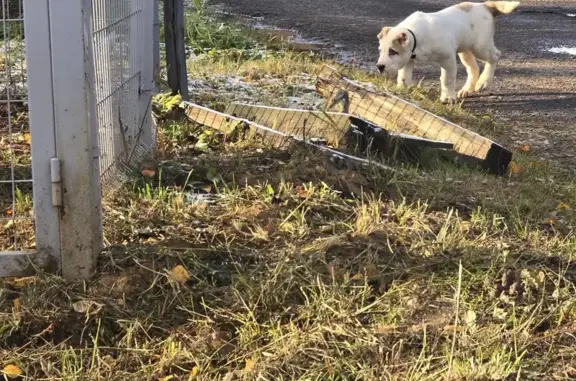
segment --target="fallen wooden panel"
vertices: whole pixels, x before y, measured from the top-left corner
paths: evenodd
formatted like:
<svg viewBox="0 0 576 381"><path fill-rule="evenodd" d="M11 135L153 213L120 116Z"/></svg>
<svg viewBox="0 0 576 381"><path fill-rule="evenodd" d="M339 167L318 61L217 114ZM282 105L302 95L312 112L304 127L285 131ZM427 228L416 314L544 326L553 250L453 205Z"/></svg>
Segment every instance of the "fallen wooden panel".
<svg viewBox="0 0 576 381"><path fill-rule="evenodd" d="M270 128L244 118L240 118L213 110L190 102L184 101L183 103L186 107L185 113L188 119L195 122L203 125L226 133L230 131L231 124L243 124L246 130L259 134L268 142L276 146L281 145L289 141L297 141L318 149L322 152L327 153L337 158L374 166L394 172L394 169L381 163L347 154L303 138L295 134L291 134Z"/></svg>
<svg viewBox="0 0 576 381"><path fill-rule="evenodd" d="M459 126L418 107L393 95L373 92L363 88L342 76L338 71L326 65L320 73L316 86L317 92L330 101L336 98L343 98L347 106L346 112L371 122L389 131L422 137L434 140L448 141L454 144L454 150L468 161L472 160L480 164L483 168L491 173L501 175L505 174L512 158L511 151L485 137Z"/></svg>
<svg viewBox="0 0 576 381"><path fill-rule="evenodd" d="M401 134L391 133L367 121L349 114L333 112L314 111L235 103L231 103L226 110L227 114L246 119L288 134L299 136L305 139L319 138L324 140L329 146L338 147L349 145L352 139L358 142L362 140L373 149L386 153L395 148L402 148L412 151L418 148L453 149L453 143L433 140ZM358 139L354 138L354 133L359 134Z"/></svg>
<svg viewBox="0 0 576 381"><path fill-rule="evenodd" d="M323 138L329 146L336 147L340 147L345 134L350 126L349 115L339 113L293 109L254 105L235 103L231 103L225 111L226 114L245 119L268 127L287 134L299 136L305 139L310 138Z"/></svg>

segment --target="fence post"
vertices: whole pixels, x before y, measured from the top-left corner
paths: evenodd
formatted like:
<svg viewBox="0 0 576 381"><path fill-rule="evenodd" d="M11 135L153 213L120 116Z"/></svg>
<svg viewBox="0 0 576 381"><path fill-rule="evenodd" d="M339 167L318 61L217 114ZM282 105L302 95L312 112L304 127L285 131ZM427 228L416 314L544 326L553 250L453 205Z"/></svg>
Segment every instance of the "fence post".
<svg viewBox="0 0 576 381"><path fill-rule="evenodd" d="M101 216L101 205L100 201L101 185L95 174L99 170L98 155L94 150L98 143L94 141L94 132L97 128L94 105L95 100L94 77L94 68L91 48L91 0L76 1L64 0L49 0L51 23L52 73L52 85L54 97L54 117L56 129L56 144L58 157L61 163L63 190L63 208L61 212L60 227L62 272L63 277L69 280L88 277L93 273L97 255L102 251Z"/></svg>
<svg viewBox="0 0 576 381"><path fill-rule="evenodd" d="M153 148L155 141L154 131L152 127L152 111L151 98L155 88L154 84L155 56L155 38L154 34L155 28L155 24L154 0L144 4L143 21L144 28L142 36L138 36L141 40L134 41L134 46L138 42L144 40L143 46L139 88L139 103L138 124L137 128L142 128L141 139L133 144L141 144L147 148Z"/></svg>
<svg viewBox="0 0 576 381"><path fill-rule="evenodd" d="M159 0L153 0L154 24L153 25L153 55L154 59L153 72L154 80L156 80L160 73L160 25L161 25L159 17ZM155 91L158 91L157 84L156 85Z"/></svg>
<svg viewBox="0 0 576 381"><path fill-rule="evenodd" d="M164 0L164 24L168 83L174 94L179 92L184 100L189 100L188 91L187 74L185 48L184 31L184 0Z"/></svg>
<svg viewBox="0 0 576 381"><path fill-rule="evenodd" d="M26 44L28 86L29 118L31 137L34 208L36 248L39 253L53 258L56 263L55 271L60 271L60 228L59 209L52 204L52 188L50 166L51 159L56 157L56 136L55 132L52 82L52 63L50 41L49 7L47 1L39 2L35 0L24 0L23 4L25 17L24 21Z"/></svg>

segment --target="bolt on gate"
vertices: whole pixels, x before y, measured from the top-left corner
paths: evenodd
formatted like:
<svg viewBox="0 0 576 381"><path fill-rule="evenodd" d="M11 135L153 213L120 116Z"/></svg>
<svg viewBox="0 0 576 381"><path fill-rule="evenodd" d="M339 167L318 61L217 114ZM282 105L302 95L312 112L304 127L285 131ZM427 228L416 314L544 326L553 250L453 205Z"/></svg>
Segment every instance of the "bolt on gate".
<svg viewBox="0 0 576 381"><path fill-rule="evenodd" d="M0 277L27 275L37 267L60 272L68 279L89 277L102 247L102 222L101 199L103 191L116 185L115 180L151 149L155 143L153 124L151 118L151 101L156 55L154 50L158 37L154 35L158 7L157 0L1 0L0 54Z"/></svg>

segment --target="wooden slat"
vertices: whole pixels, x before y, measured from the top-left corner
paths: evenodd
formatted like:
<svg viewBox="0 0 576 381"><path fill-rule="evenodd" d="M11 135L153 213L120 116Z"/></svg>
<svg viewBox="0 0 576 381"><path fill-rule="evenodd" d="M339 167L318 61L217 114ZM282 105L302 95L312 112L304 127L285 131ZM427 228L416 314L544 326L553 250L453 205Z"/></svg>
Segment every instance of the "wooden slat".
<svg viewBox="0 0 576 381"><path fill-rule="evenodd" d="M324 113L320 111L313 111L244 104L232 103L227 108L225 112L230 115L249 120L287 134L299 136L306 139L313 138L322 138L326 140L327 144L333 147L340 147L345 134L350 127L349 115L338 113Z"/></svg>
<svg viewBox="0 0 576 381"><path fill-rule="evenodd" d="M226 114L189 102L183 102L186 107L185 114L189 120L226 133L229 129L232 123L244 123L245 127L251 131L251 133L256 133L262 136L266 142L271 143L276 146L281 145L288 141L295 141L304 143L306 145L317 148L319 151L332 156L337 156L344 159L364 165L369 165L395 172L393 168L377 162L347 154L325 146L316 144L297 135L274 129L249 120L248 119Z"/></svg>
<svg viewBox="0 0 576 381"><path fill-rule="evenodd" d="M368 127L376 131L381 128L369 122L349 114L333 112L312 111L235 103L231 103L226 110L227 114L247 119L288 134L295 135L305 138L323 138L331 147L340 147L345 145L345 138L352 126L361 124L364 129ZM391 138L396 139L396 143L412 147L423 147L443 149L453 149L453 144L447 141L439 141L403 134L386 132L386 134L378 133L373 134L375 141L373 147L378 149L380 144L388 143Z"/></svg>
<svg viewBox="0 0 576 381"><path fill-rule="evenodd" d="M489 172L502 175L506 172L513 154L507 149L491 140L448 121L399 98L393 95L385 93L376 93L365 89L345 78L336 69L326 66L321 70L316 86L317 92L329 100L341 91L345 91L348 95L348 113L352 114L378 125L389 131L414 135L434 140L445 140L454 144L454 149L457 153L474 158Z"/></svg>

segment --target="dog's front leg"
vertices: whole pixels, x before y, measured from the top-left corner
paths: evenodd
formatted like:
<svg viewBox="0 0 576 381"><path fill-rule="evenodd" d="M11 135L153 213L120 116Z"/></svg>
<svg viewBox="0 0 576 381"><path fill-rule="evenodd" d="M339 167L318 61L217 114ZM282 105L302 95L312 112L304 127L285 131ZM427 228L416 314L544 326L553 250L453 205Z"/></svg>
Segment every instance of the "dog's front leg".
<svg viewBox="0 0 576 381"><path fill-rule="evenodd" d="M442 103L449 103L453 104L456 100L456 92L455 87L456 83L457 67L456 57L455 55L440 62L441 68L441 95L440 99Z"/></svg>
<svg viewBox="0 0 576 381"><path fill-rule="evenodd" d="M414 64L414 60L410 60L403 68L399 70L397 80L397 84L399 88L407 87L412 85L412 79Z"/></svg>

